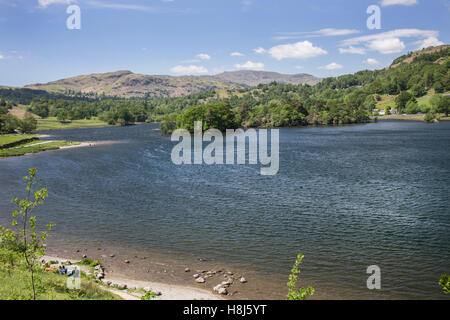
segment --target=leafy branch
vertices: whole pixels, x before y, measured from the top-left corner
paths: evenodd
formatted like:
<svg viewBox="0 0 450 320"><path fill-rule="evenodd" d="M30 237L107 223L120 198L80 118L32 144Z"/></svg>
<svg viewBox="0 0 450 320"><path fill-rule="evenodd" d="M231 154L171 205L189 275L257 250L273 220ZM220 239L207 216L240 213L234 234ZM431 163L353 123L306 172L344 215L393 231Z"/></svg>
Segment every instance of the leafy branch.
<svg viewBox="0 0 450 320"><path fill-rule="evenodd" d="M287 284L289 290L287 300L306 300L315 293L315 289L310 286L306 288L297 288L298 274L299 276L300 272L299 266L302 262L304 255L298 254L295 262L289 276L289 280Z"/></svg>

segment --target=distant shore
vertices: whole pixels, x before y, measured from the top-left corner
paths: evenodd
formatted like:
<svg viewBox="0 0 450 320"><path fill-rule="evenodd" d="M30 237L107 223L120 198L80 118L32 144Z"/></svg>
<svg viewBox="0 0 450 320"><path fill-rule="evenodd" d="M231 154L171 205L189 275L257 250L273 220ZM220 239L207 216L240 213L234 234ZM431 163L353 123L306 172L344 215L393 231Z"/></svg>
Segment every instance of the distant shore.
<svg viewBox="0 0 450 320"><path fill-rule="evenodd" d="M424 121L425 114L414 114L406 115L401 114L403 115L393 115L377 116L376 118L379 120L407 120L420 121ZM442 118L438 121L450 121L450 117L440 117Z"/></svg>

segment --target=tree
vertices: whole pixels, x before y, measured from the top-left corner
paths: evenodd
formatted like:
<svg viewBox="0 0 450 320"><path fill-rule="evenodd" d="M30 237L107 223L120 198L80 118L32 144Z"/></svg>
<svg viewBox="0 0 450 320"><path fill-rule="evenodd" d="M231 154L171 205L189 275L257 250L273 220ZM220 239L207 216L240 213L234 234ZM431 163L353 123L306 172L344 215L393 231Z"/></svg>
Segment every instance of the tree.
<svg viewBox="0 0 450 320"><path fill-rule="evenodd" d="M68 118L68 114L66 110L59 110L57 116L58 121L60 121L62 123L66 122Z"/></svg>
<svg viewBox="0 0 450 320"><path fill-rule="evenodd" d="M120 124L120 125L125 126L132 124L134 119L130 112L128 108L121 108L118 113L118 120Z"/></svg>
<svg viewBox="0 0 450 320"><path fill-rule="evenodd" d="M27 113L24 118L20 121L20 125L19 127L22 132L27 134L32 133L37 129L37 121L31 114Z"/></svg>
<svg viewBox="0 0 450 320"><path fill-rule="evenodd" d="M26 195L25 199L13 198L11 201L17 206L17 210L13 211L11 224L15 231L0 226L0 238L2 243L6 243L9 247L23 256L30 273L33 300L36 300L36 292L34 274L35 264L40 256L45 253L44 241L50 236L50 232L54 224L52 223L46 225L47 231L42 231L38 232L36 217L30 215L33 209L37 207L43 203L48 194L47 188L42 188L36 191L32 189L40 180L36 177L37 169L31 168L28 175L23 178L26 180Z"/></svg>
<svg viewBox="0 0 450 320"><path fill-rule="evenodd" d="M8 113L0 116L0 132L3 133L12 133L17 129L19 128L20 123L20 119L13 115Z"/></svg>
<svg viewBox="0 0 450 320"><path fill-rule="evenodd" d="M385 115L391 115L391 107L390 106L386 106L385 109Z"/></svg>
<svg viewBox="0 0 450 320"><path fill-rule="evenodd" d="M415 100L413 96L408 92L406 91L402 91L395 99L395 101L396 107L399 112L403 112L405 109L408 102L409 101L414 99Z"/></svg>
<svg viewBox="0 0 450 320"><path fill-rule="evenodd" d="M426 90L423 84L421 83L417 83L411 88L411 92L415 98L420 97L421 97L425 95L426 94Z"/></svg>
<svg viewBox="0 0 450 320"><path fill-rule="evenodd" d="M408 114L418 114L416 113L420 112L420 108L417 102L411 100L409 101L408 101L406 105L405 112Z"/></svg>
<svg viewBox="0 0 450 320"><path fill-rule="evenodd" d="M289 290L287 300L306 300L315 293L315 289L310 286L306 288L301 288L297 289L298 274L300 274L299 265L301 264L304 257L302 254L298 254L295 262L289 276L289 281L287 284Z"/></svg>
<svg viewBox="0 0 450 320"><path fill-rule="evenodd" d="M435 95L431 100L431 104L434 110L439 113L445 113L445 114L447 117L450 111L450 96L445 96Z"/></svg>

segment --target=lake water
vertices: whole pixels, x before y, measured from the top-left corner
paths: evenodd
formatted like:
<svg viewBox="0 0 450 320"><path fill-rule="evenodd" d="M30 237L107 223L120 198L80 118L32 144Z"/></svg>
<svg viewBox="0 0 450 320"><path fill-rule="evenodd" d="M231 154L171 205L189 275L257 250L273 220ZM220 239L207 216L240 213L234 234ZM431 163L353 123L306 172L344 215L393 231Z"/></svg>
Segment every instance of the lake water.
<svg viewBox="0 0 450 320"><path fill-rule="evenodd" d="M122 128L118 127L42 132L51 135L50 139L61 139L77 141L113 140L123 143L46 152L28 156L0 160L0 222L5 222L12 207L9 201L13 196L23 195L23 178L28 168L35 167L49 189L49 197L44 206L35 212L41 222L55 221L57 234L63 235L66 241L101 241L126 247L170 253L182 257L203 257L257 272L275 279L285 279L298 251L305 255L301 278L328 292L325 296L349 298L396 298L419 299L442 298L438 284L441 273L450 273L450 122L432 124L410 121L381 121L377 123L338 127L280 129L280 170L276 176L260 176L258 166L174 166L169 155L174 144L169 137L162 137L154 124ZM382 290L376 292L366 289L367 269L371 264L381 267Z"/></svg>

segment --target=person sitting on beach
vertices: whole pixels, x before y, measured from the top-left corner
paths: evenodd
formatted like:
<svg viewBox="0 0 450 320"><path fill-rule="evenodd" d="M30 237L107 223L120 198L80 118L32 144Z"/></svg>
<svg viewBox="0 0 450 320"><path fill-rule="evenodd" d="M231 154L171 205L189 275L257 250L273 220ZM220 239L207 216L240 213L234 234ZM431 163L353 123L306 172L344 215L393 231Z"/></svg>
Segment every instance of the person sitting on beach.
<svg viewBox="0 0 450 320"><path fill-rule="evenodd" d="M67 270L64 265L63 265L60 270L62 275L65 275L67 272Z"/></svg>

